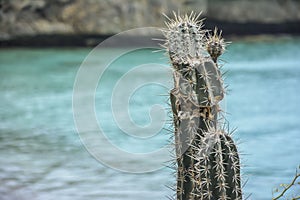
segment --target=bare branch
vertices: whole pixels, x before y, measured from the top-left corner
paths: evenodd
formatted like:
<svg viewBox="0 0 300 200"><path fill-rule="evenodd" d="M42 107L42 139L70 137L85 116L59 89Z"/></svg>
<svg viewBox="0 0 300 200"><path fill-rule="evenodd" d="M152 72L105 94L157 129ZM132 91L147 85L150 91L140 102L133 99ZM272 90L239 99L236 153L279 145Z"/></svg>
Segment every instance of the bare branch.
<svg viewBox="0 0 300 200"><path fill-rule="evenodd" d="M276 197L271 199L273 200L277 200L284 196L287 191L293 186L296 185L300 185L300 182L296 183L296 181L300 176L300 172L299 174L297 169L296 172L295 176L290 184L286 185L287 184L282 184L283 189L284 187L283 191ZM292 198L292 200L296 200L300 199L300 196L299 196ZM299 168L300 170L300 165Z"/></svg>

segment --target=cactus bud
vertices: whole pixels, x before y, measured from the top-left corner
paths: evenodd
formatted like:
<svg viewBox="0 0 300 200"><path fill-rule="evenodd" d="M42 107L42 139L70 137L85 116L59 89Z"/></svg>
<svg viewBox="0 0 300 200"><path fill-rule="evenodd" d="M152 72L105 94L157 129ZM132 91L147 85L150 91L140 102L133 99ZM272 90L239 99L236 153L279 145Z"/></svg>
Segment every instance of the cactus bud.
<svg viewBox="0 0 300 200"><path fill-rule="evenodd" d="M213 34L209 34L207 40L206 45L206 49L209 54L215 63L217 63L217 60L219 56L223 54L225 50L226 44L224 41L224 40L221 35L222 34L222 30L218 35L218 32L217 28L215 28Z"/></svg>

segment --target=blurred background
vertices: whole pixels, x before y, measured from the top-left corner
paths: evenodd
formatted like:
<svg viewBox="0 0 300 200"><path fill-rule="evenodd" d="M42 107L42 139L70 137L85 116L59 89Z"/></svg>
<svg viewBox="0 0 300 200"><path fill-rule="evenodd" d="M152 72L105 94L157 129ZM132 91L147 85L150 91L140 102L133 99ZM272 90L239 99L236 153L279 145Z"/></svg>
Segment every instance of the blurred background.
<svg viewBox="0 0 300 200"><path fill-rule="evenodd" d="M239 148L242 154L244 180L249 180L244 188L245 195L253 194L250 198L256 200L271 199L274 188L291 181L300 162L299 148L300 140L300 94L300 1L294 0L129 0L0 0L0 200L55 199L113 199L117 200L168 199L164 197L174 193L165 186L176 183L171 169L165 168L149 173L136 174L120 172L104 165L93 158L86 150L79 138L74 123L72 105L73 86L76 79L76 75L83 61L90 55L87 64L91 69L104 68L107 56L117 56L106 71L96 90L95 103L95 113L109 141L127 152L150 152L167 144L170 133L163 129L149 140L135 138L124 133L118 126L112 114L111 105L112 90L121 77L135 67L148 63L158 63L170 69L168 59L162 52L155 52L151 49L129 50L139 43L131 42L133 38L163 37L161 35L140 30L128 40L113 43L111 47L99 48L97 54L89 55L93 48L106 38L129 29L149 26L164 27L164 13L170 16L173 11L182 13L202 11L207 29L212 29L216 26L222 29L226 41L231 40L228 50L221 58L224 65L224 72L228 70L226 81L229 85L230 91L223 105L228 113L227 117L230 122L230 126L238 128L235 137L240 141ZM129 105L129 115L137 126L145 126L152 122L148 110L156 103L168 109L168 98L162 94L168 94L169 88L149 84L141 87L132 94L130 101L124 103ZM147 76L172 82L171 74L152 69L143 71L134 78L123 83L126 86ZM299 187L291 190L286 196L300 193ZM150 163L136 163L136 167L142 168ZM108 151L107 156L114 160L118 159ZM130 51L126 54L119 54L126 48ZM164 127L169 128L167 122Z"/></svg>
<svg viewBox="0 0 300 200"><path fill-rule="evenodd" d="M300 34L300 2L296 0L184 0L85 0L5 0L1 0L0 25L0 40L2 45L10 46L11 45L27 45L31 46L36 45L60 46L64 45L71 46L90 46L97 45L98 42L111 35L133 28L149 26L160 27L164 26L165 17L161 14L171 15L172 11L184 13L195 12L202 12L202 16L206 18L206 27L210 29L216 26L223 30L225 34L230 35L277 34Z"/></svg>

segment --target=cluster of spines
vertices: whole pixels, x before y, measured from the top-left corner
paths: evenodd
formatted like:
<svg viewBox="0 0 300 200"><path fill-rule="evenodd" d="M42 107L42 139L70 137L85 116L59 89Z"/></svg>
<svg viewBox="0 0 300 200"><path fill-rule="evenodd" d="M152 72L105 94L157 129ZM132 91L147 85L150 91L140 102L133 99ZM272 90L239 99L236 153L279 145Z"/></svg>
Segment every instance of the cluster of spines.
<svg viewBox="0 0 300 200"><path fill-rule="evenodd" d="M203 26L203 20L199 20L200 14L197 15L192 12L190 15L186 15L182 17L174 12L174 19L170 19L170 18L166 16L168 18L168 22L166 22L167 29L163 30L164 33L167 39L165 46L168 49L172 62L175 62L179 64L183 64L188 63L190 59L196 58L203 55L205 51L205 47L203 41L205 38L205 32L201 29Z"/></svg>
<svg viewBox="0 0 300 200"><path fill-rule="evenodd" d="M171 105L173 114L174 134L177 170L176 199L181 200L242 199L240 172L240 164L238 151L230 135L223 130L219 128L218 119L218 115L221 110L218 104L223 98L225 94L225 89L223 83L222 75L218 67L217 58L224 52L226 44L216 28L212 35L206 36L206 30L202 30L203 26L203 20L199 20L199 15L193 14L182 16L174 14L174 19L167 18L167 29L163 30L166 38L164 46L168 51L173 68L174 86L170 94Z"/></svg>

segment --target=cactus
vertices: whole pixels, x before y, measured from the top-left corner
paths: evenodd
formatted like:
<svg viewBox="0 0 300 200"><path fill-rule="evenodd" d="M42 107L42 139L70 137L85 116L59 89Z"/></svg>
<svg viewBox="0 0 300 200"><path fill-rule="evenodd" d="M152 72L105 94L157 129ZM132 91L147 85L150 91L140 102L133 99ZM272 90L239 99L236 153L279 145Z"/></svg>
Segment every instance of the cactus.
<svg viewBox="0 0 300 200"><path fill-rule="evenodd" d="M181 16L174 14L174 19L167 18L167 29L163 30L166 40L165 46L168 52L173 68L174 87L170 93L171 106L173 115L175 148L177 169L176 200L199 200L232 199L242 199L241 183L240 176L240 164L238 151L230 133L222 128L222 123L219 122L221 110L218 103L224 98L225 92L223 80L218 64L218 57L224 52L226 44L217 30L207 36L208 31L203 29L203 20L199 20L199 15L192 13L189 15Z"/></svg>

